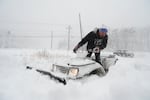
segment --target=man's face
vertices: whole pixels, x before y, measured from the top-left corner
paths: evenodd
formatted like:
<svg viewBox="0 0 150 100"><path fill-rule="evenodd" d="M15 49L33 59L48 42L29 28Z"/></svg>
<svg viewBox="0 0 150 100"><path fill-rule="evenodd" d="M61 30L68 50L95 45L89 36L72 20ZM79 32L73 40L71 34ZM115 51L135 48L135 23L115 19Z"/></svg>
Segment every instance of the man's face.
<svg viewBox="0 0 150 100"><path fill-rule="evenodd" d="M98 35L101 37L105 37L106 33L107 32L98 32Z"/></svg>

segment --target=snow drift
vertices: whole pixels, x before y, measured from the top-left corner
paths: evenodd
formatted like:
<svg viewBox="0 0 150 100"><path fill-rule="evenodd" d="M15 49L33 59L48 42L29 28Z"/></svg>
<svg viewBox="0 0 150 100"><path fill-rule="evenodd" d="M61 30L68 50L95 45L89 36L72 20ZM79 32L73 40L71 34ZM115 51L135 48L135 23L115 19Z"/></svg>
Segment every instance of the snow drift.
<svg viewBox="0 0 150 100"><path fill-rule="evenodd" d="M75 99L82 100L119 100L150 100L150 77L149 79L150 73L150 66L149 61L150 57L150 53L135 53L135 58L124 58L118 57L118 61L116 65L111 67L108 74L104 77L100 78L96 76L92 76L85 80L77 81L70 80L68 85L65 86L52 81L46 76L44 76L34 71L27 71L25 68L26 64L31 63L34 65L36 65L37 60L41 66L47 68L49 63L55 62L59 60L65 60L62 58L77 56L71 52L61 51L38 50L13 49L1 49L0 52L0 100L61 100L77 100ZM105 55L105 52L101 53Z"/></svg>

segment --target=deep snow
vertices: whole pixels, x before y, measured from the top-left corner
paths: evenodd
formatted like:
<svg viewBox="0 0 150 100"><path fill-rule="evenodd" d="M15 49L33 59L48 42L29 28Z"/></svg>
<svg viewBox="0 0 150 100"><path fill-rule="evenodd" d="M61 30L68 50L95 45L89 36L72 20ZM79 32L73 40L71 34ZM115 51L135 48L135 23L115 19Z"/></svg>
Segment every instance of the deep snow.
<svg viewBox="0 0 150 100"><path fill-rule="evenodd" d="M66 58L75 57L76 55L70 52L62 51L37 50L15 49L0 49L0 100L149 100L150 98L150 77L149 79L150 73L150 65L149 61L150 57L150 53L146 52L136 52L134 58L126 58L118 57L118 61L115 66L110 67L109 73L104 77L93 76L83 80L77 81L70 80L66 86L55 82L51 80L46 76L44 76L34 71L25 70L26 65L31 64L34 66L39 66L47 68L53 63L59 61L64 61Z"/></svg>

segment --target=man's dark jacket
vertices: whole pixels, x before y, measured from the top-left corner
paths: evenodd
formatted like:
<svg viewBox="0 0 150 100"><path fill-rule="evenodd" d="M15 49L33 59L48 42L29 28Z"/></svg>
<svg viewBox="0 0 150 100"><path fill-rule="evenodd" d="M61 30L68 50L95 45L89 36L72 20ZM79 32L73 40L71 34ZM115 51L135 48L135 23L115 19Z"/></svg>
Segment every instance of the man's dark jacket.
<svg viewBox="0 0 150 100"><path fill-rule="evenodd" d="M79 48L80 47L86 43L87 43L87 50L93 49L92 50L96 47L99 47L99 49L104 49L107 45L108 36L106 33L105 37L100 37L97 33L97 32L92 31L86 35L78 44Z"/></svg>

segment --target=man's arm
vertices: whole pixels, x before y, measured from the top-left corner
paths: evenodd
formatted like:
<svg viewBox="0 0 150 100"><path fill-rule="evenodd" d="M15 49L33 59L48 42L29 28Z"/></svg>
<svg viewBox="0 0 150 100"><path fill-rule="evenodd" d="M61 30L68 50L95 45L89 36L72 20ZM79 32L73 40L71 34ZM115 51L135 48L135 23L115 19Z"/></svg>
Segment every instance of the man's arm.
<svg viewBox="0 0 150 100"><path fill-rule="evenodd" d="M75 54L78 49L79 48L85 44L89 39L92 33L93 32L88 33L78 44L78 46L77 44L73 50L75 52Z"/></svg>
<svg viewBox="0 0 150 100"><path fill-rule="evenodd" d="M102 49L106 48L108 39L108 35L105 36L107 37L105 37L102 45L101 48Z"/></svg>
<svg viewBox="0 0 150 100"><path fill-rule="evenodd" d="M84 45L89 39L91 35L91 32L87 34L78 44L80 47Z"/></svg>

